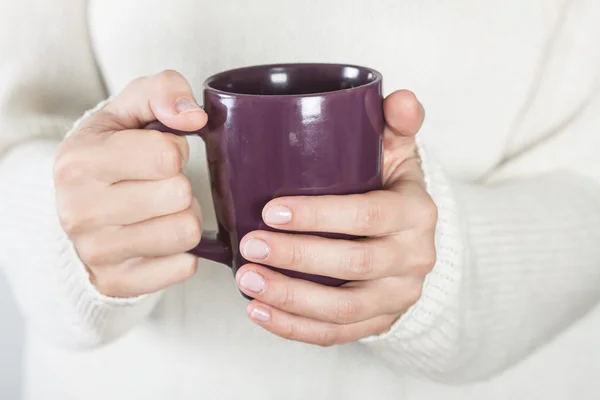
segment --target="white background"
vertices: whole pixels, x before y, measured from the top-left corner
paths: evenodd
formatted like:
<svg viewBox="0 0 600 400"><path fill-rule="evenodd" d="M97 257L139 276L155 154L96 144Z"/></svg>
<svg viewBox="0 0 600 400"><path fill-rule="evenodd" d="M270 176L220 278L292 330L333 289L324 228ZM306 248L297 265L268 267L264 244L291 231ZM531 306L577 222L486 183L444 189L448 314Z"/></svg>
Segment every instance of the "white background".
<svg viewBox="0 0 600 400"><path fill-rule="evenodd" d="M0 399L5 400L20 400L21 358L23 338L23 325L22 320L17 310L5 279L0 270L0 379Z"/></svg>

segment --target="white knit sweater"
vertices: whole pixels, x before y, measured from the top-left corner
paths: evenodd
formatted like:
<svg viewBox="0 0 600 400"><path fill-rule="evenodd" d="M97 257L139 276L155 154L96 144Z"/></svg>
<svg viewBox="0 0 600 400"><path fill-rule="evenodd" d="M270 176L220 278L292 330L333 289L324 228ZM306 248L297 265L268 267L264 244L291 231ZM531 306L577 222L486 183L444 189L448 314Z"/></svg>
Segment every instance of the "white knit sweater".
<svg viewBox="0 0 600 400"><path fill-rule="evenodd" d="M28 323L26 392L29 399L484 399L597 399L600 394L600 310L600 201L600 5L597 0L465 0L446 2L435 0L308 0L301 1L116 0L0 0L0 261ZM56 147L78 117L134 78L169 68L183 72L199 95L203 79L216 71L248 64L296 61L346 62L367 65L383 71L386 92L405 87L417 92L427 111L427 120L420 136L428 149L423 164L431 193L440 210L436 238L438 262L426 281L422 298L386 334L347 345L321 348L279 339L249 322L230 270L202 260L197 276L185 283L156 294L134 299L109 299L95 291L56 217L51 171ZM192 138L188 172L210 228L215 225L201 140ZM489 380L457 387L435 382L459 383L485 379Z"/></svg>

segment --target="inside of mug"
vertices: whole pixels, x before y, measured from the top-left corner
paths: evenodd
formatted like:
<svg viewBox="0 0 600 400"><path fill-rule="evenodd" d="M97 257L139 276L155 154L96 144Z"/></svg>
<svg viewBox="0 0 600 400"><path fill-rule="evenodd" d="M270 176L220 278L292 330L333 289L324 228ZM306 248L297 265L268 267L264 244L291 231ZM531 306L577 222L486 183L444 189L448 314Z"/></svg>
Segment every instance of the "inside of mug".
<svg viewBox="0 0 600 400"><path fill-rule="evenodd" d="M244 68L221 73L209 79L206 84L209 87L217 90L234 94L257 95L303 95L330 92L349 89L371 83L378 79L378 73L369 69L355 66L331 64L288 64L290 65L259 66Z"/></svg>

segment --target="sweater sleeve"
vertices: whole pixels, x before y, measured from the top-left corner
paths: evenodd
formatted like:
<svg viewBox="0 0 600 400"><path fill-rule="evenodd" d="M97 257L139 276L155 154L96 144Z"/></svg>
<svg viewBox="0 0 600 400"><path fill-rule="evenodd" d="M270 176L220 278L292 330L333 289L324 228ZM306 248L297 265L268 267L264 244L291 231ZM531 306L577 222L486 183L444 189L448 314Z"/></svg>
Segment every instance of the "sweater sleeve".
<svg viewBox="0 0 600 400"><path fill-rule="evenodd" d="M600 298L600 184L600 96L596 96L578 118L553 136L541 141L507 162L485 183L464 183L452 179L421 149L428 188L440 211L436 235L437 263L426 279L421 299L384 334L364 339L362 343L378 358L394 368L449 382L471 381L488 377L516 363L566 329L596 305Z"/></svg>
<svg viewBox="0 0 600 400"><path fill-rule="evenodd" d="M68 238L61 228L56 214L52 171L55 154L62 138L80 115L104 97L104 90L94 62L87 31L85 10L86 2L82 0L25 0L18 2L1 0L0 5L0 25L6 34L0 35L0 179L0 267L7 277L18 304L29 325L52 341L68 347L80 348L94 346L121 335L150 313L161 294L123 300L104 297L94 289L84 267Z"/></svg>

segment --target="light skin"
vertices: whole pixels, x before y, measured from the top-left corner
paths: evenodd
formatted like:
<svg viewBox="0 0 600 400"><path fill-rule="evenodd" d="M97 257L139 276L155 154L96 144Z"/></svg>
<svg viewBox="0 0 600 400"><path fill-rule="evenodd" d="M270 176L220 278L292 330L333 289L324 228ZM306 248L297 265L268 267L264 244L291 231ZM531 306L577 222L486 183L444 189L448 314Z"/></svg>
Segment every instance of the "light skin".
<svg viewBox="0 0 600 400"><path fill-rule="evenodd" d="M385 120L383 190L360 195L280 198L273 200L264 207L263 218L266 224L281 231L344 233L368 238L354 241L334 240L307 235L254 231L245 236L239 246L244 257L252 262L240 268L235 276L239 289L254 299L247 306L248 317L263 328L283 338L324 346L346 343L387 331L396 320L419 299L424 279L435 263L434 234L438 211L426 190L414 139L424 119L424 109L411 91L396 91L384 101ZM189 153L185 137L139 129L157 119L173 129L188 131L198 130L206 124L207 116L197 105L187 81L175 71L166 71L155 76L137 79L103 109L84 123L59 149L54 172L59 218L90 274L92 282L101 293L115 297L131 297L156 291L184 281L195 274L198 260L186 253L201 240L201 214L189 182L182 172ZM352 281L340 287L329 287L288 277L258 264Z"/></svg>

